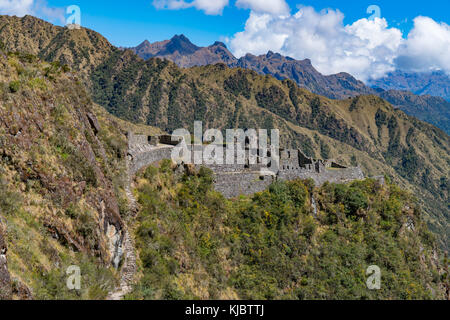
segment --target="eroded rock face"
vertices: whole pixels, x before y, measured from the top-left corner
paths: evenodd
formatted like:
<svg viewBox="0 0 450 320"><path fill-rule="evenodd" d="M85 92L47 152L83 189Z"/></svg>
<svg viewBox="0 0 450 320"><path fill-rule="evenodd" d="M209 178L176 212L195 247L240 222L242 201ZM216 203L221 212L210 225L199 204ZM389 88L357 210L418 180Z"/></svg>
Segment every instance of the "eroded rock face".
<svg viewBox="0 0 450 320"><path fill-rule="evenodd" d="M18 279L13 280L14 283L12 295L14 300L24 301L28 300L29 301L33 300L33 295L29 287L28 287L23 283L17 280Z"/></svg>
<svg viewBox="0 0 450 320"><path fill-rule="evenodd" d="M89 123L91 126L96 136L100 130L100 125L95 115L89 112L89 113L86 114L88 119Z"/></svg>
<svg viewBox="0 0 450 320"><path fill-rule="evenodd" d="M116 229L114 225L108 225L106 235L109 242L108 244L109 246L109 251L111 254L111 262L114 267L114 268L118 269L123 256L123 238L122 233L121 231Z"/></svg>
<svg viewBox="0 0 450 320"><path fill-rule="evenodd" d="M0 300L7 300L11 299L11 281L9 272L7 266L7 260L6 256L7 252L7 248L4 228L0 221Z"/></svg>

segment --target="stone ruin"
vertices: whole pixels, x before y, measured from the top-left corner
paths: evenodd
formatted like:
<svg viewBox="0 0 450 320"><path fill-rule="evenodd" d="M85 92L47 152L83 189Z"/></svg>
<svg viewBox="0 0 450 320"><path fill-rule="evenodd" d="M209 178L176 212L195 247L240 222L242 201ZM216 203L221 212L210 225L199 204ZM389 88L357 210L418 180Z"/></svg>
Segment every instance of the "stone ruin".
<svg viewBox="0 0 450 320"><path fill-rule="evenodd" d="M360 167L346 167L331 160L314 159L305 155L301 150L289 149L280 149L279 167L274 171L260 170L265 168L262 159L259 154L259 150L250 150L246 145L246 164L226 164L221 165L215 164L210 165L206 164L201 165L212 170L215 175L215 189L226 197L231 198L241 195L250 195L264 190L275 181L279 180L312 179L319 186L326 182L335 183L344 183L356 180L361 180L365 177ZM172 136L168 135L153 136L139 135L129 132L128 137L129 148L128 153L128 167L130 176L134 175L141 169L165 159L171 159L173 148L178 145L182 138L172 140ZM252 152L256 153L257 159L257 164L249 164L247 155ZM200 145L190 145L191 150L203 150L206 146ZM224 149L224 158L227 150ZM268 155L270 164L270 151Z"/></svg>

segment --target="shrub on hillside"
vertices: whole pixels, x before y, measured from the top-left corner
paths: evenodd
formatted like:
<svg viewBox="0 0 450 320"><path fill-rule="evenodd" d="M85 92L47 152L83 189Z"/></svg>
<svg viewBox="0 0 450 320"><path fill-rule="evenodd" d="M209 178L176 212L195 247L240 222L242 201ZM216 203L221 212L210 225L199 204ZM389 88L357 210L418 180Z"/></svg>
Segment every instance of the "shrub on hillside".
<svg viewBox="0 0 450 320"><path fill-rule="evenodd" d="M21 85L20 81L11 81L9 85L9 89L11 93L15 93L19 91L21 86Z"/></svg>

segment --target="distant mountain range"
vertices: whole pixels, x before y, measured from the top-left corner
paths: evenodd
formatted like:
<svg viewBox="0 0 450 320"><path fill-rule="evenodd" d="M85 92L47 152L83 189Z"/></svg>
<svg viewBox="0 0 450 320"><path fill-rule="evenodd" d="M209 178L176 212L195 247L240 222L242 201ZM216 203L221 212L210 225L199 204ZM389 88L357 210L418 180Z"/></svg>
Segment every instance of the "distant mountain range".
<svg viewBox="0 0 450 320"><path fill-rule="evenodd" d="M380 88L386 90L406 90L418 95L425 95L438 96L450 101L450 77L442 71L438 71L426 73L408 73L400 71L396 71L386 75L385 77L375 80L371 80L368 84L374 88Z"/></svg>
<svg viewBox="0 0 450 320"><path fill-rule="evenodd" d="M188 38L183 35L176 35L170 40L152 43L147 40L135 48L129 48L145 60L155 57L164 58L174 62L179 66L185 68L196 66L202 66L211 64L222 63L229 65L235 64L238 61L222 42L217 42L208 47L199 47L193 44Z"/></svg>
<svg viewBox="0 0 450 320"><path fill-rule="evenodd" d="M211 64L224 63L231 67L240 67L256 71L261 74L269 74L280 80L288 78L294 80L299 85L319 94L332 98L340 99L357 94L373 93L381 90L392 90L409 91L417 95L428 95L441 97L450 101L450 77L441 71L425 73L410 73L399 71L389 73L383 78L368 81L367 86L347 73L342 73L326 76L319 73L312 65L310 60L306 59L301 61L270 52L266 55L256 56L248 54L238 60L229 50L223 42L217 42L207 47L201 47L194 45L185 35L176 35L170 40L152 43L147 40L135 48L129 48L145 60L155 57L164 58L174 62L179 66L186 68Z"/></svg>
<svg viewBox="0 0 450 320"><path fill-rule="evenodd" d="M203 66L212 64L223 63L232 68L238 67L253 70L260 74L267 75L271 75L280 80L289 79L295 81L298 85L318 94L335 99L341 99L351 97L362 94L374 94L377 92L363 83L347 73L340 73L335 75L325 76L318 72L312 65L309 59L299 61L289 57L285 57L277 53L269 52L265 55L257 56L250 54L238 59L228 50L225 44L221 42L217 42L210 46L206 47L199 47L193 44L188 38L183 35L176 35L170 40L159 42L151 43L147 40L135 48L128 48L145 60L156 57L169 60L175 63L182 68L188 68L196 66Z"/></svg>
<svg viewBox="0 0 450 320"><path fill-rule="evenodd" d="M373 94L381 97L407 113L437 126L449 134L450 130L450 103L444 99L450 100L450 79L444 72L436 72L424 74L409 74L398 71L389 74L384 78L372 81L367 85L345 72L332 75L323 75L315 69L309 59L298 60L275 53L269 51L266 55L257 56L250 54L238 59L229 51L224 43L217 42L207 47L200 47L193 44L185 35L176 35L170 40L152 43L146 40L138 46L130 49L145 60L156 57L169 60L184 68L222 63L232 68L236 67L253 70L262 75L271 75L279 80L290 79L296 82L299 86L307 89L314 93L333 99L344 99L360 95Z"/></svg>

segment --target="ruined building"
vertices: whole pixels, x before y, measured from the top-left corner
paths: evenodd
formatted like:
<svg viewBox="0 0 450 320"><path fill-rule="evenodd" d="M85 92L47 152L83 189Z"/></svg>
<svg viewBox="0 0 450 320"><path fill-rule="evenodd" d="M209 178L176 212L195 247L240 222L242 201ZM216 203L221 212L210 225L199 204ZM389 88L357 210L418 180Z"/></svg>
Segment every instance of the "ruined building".
<svg viewBox="0 0 450 320"><path fill-rule="evenodd" d="M257 159L256 164L251 164L247 161L243 164L237 164L236 160L233 164L220 164L201 164L211 169L215 174L215 189L220 192L226 197L231 198L241 194L248 195L265 190L269 185L278 180L313 179L317 185L321 185L328 181L332 183L342 183L365 178L361 168L357 167L348 168L330 160L318 160L305 156L302 151L291 149L280 149L279 166L274 170L264 170L267 166L263 164L263 159L258 150L252 150L246 147L246 157L253 152ZM172 136L167 135L155 136L136 135L132 133L128 133L129 148L128 153L128 169L131 176L141 169L164 159L171 159L173 149L180 141L172 142ZM201 145L191 145L189 149L202 151L205 147ZM267 156L270 167L270 151ZM222 156L227 157L225 148Z"/></svg>

